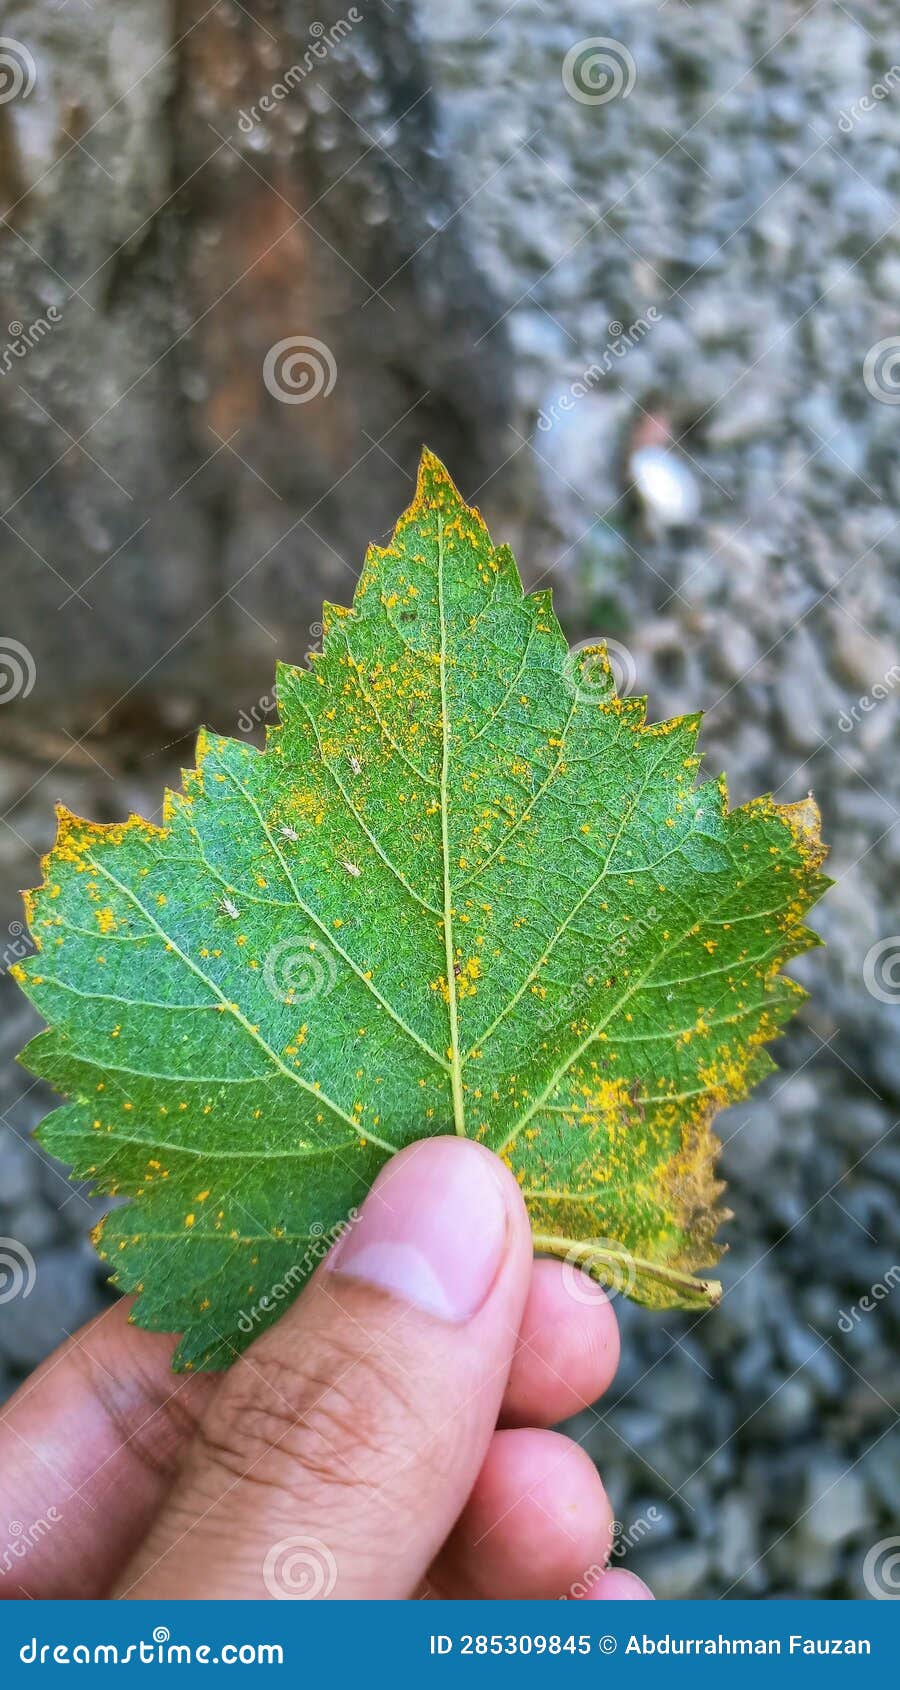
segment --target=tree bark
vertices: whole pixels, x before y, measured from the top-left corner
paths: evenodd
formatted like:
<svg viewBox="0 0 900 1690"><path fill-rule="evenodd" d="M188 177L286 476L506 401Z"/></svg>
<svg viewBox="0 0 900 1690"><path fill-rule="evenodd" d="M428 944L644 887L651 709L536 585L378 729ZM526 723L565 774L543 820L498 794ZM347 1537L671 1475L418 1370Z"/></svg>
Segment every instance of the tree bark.
<svg viewBox="0 0 900 1690"><path fill-rule="evenodd" d="M404 503L421 441L443 453L468 492L488 480L511 449L504 436L509 358L500 313L467 247L460 203L466 195L443 154L427 68L410 3L318 6L303 0L174 0L99 0L90 8L19 4L5 25L19 50L20 87L0 86L0 190L6 210L0 240L0 526L4 587L0 634L24 643L36 667L32 694L4 711L4 721L76 721L177 688L216 701L269 685L275 654L300 660L311 643L322 593L347 601L368 538L383 535Z"/></svg>

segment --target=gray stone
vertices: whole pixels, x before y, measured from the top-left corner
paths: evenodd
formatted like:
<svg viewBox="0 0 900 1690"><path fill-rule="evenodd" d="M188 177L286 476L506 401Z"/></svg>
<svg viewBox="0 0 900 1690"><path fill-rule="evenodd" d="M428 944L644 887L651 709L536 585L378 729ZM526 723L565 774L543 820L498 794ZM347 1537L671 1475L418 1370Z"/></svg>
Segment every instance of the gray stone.
<svg viewBox="0 0 900 1690"><path fill-rule="evenodd" d="M0 1128L0 1215L26 1200L39 1182L39 1171L34 1153L25 1141L9 1128Z"/></svg>
<svg viewBox="0 0 900 1690"><path fill-rule="evenodd" d="M828 1547L840 1544L857 1535L866 1525L868 1515L865 1483L856 1470L845 1471L838 1463L826 1459L818 1462L811 1468L808 1479L809 1508L801 1525L802 1532L813 1544Z"/></svg>
<svg viewBox="0 0 900 1690"><path fill-rule="evenodd" d="M773 1544L770 1554L772 1568L782 1574L791 1594L800 1595L809 1594L824 1595L835 1580L839 1562L834 1546L813 1540L799 1530L788 1533L780 1542Z"/></svg>
<svg viewBox="0 0 900 1690"><path fill-rule="evenodd" d="M732 1388L746 1395L749 1400L758 1402L765 1393L766 1380L772 1370L772 1349L770 1337L766 1332L757 1332L739 1344L730 1356L730 1379Z"/></svg>
<svg viewBox="0 0 900 1690"><path fill-rule="evenodd" d="M738 381L732 390L717 408L706 432L708 442L716 448L731 448L761 434L770 432L774 425L778 406L777 394L769 383L756 379L752 376Z"/></svg>
<svg viewBox="0 0 900 1690"><path fill-rule="evenodd" d="M18 1206L14 1222L16 1239L30 1251L42 1251L58 1237L59 1226L58 1218L50 1207L36 1199Z"/></svg>
<svg viewBox="0 0 900 1690"><path fill-rule="evenodd" d="M657 446L647 445L636 450L630 458L629 467L636 491L652 524L664 528L690 526L699 512L701 495L697 481L686 462L673 452Z"/></svg>
<svg viewBox="0 0 900 1690"><path fill-rule="evenodd" d="M758 1413L755 1424L758 1432L763 1435L781 1438L800 1434L808 1428L813 1409L813 1392L801 1375L793 1378L787 1377L772 1387L771 1394Z"/></svg>
<svg viewBox="0 0 900 1690"><path fill-rule="evenodd" d="M739 1490L726 1493L721 1499L717 1508L716 1533L719 1547L717 1556L718 1568L724 1579L730 1582L745 1575L759 1556L758 1516L751 1499Z"/></svg>
<svg viewBox="0 0 900 1690"><path fill-rule="evenodd" d="M761 1174L777 1151L780 1137L778 1117L774 1109L764 1102L754 1102L729 1111L722 1121L723 1153L722 1163L726 1178L752 1180Z"/></svg>
<svg viewBox="0 0 900 1690"><path fill-rule="evenodd" d="M697 1544L676 1543L629 1558L628 1563L648 1584L659 1599L677 1600L689 1597L704 1598L712 1594L709 1585L711 1569L711 1558L708 1548Z"/></svg>
<svg viewBox="0 0 900 1690"><path fill-rule="evenodd" d="M836 1355L811 1329L793 1317L789 1311L785 1311L779 1330L779 1347L789 1367L798 1370L798 1374L816 1391L826 1396L835 1397L840 1394L843 1381L843 1371Z"/></svg>
<svg viewBox="0 0 900 1690"><path fill-rule="evenodd" d="M80 1327L102 1305L96 1282L86 1276L83 1252L78 1249L58 1249L37 1255L33 1284L29 1294L21 1294L4 1303L2 1323L0 1327L0 1347L7 1361L19 1369L31 1369L44 1359L62 1340Z"/></svg>

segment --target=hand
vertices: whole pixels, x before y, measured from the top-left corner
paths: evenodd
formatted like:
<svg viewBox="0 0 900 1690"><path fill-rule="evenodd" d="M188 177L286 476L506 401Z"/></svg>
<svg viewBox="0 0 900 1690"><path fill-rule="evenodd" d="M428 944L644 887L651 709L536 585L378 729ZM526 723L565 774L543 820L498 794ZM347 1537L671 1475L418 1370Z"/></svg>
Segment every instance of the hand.
<svg viewBox="0 0 900 1690"><path fill-rule="evenodd" d="M128 1325L126 1304L117 1304L59 1350L18 1392L0 1423L0 1518L24 1523L29 1549L0 1576L0 1597L265 1598L277 1595L400 1598L426 1593L453 1598L650 1597L642 1582L620 1568L602 1573L611 1547L612 1512L592 1462L578 1444L545 1428L594 1400L611 1382L618 1359L618 1335L611 1306L600 1293L583 1303L569 1296L559 1263L534 1260L526 1211L516 1181L497 1157L471 1141L445 1136L412 1145L384 1167L361 1211L299 1298L225 1375L171 1375L171 1338Z"/></svg>

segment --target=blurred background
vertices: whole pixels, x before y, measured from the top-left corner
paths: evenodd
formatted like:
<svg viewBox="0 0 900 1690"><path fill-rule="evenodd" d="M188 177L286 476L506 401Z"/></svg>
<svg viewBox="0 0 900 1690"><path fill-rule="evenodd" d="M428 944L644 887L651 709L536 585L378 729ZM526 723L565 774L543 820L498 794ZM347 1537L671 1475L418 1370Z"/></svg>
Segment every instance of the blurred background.
<svg viewBox="0 0 900 1690"><path fill-rule="evenodd" d="M420 443L427 441L518 556L526 582L551 585L570 638L608 637L622 689L648 693L651 717L702 707L708 772L727 768L734 803L771 789L785 802L816 790L837 882L815 920L828 945L793 970L814 995L776 1055L782 1071L721 1123L732 1208L723 1305L704 1317L653 1315L620 1303L624 1360L615 1393L571 1427L600 1464L621 1528L617 1552L663 1596L875 1596L871 1557L900 1527L898 1420L900 992L898 765L900 486L900 35L893 6L850 0L627 0L390 0L26 0L6 6L0 52L0 970L0 1389L5 1393L110 1296L86 1236L97 1205L27 1141L52 1098L12 1060L36 1022L7 972L28 947L17 890L36 882L58 800L95 819L156 814L201 721L256 740L270 712L274 659L300 660L318 643L321 597L348 602L367 540L383 536L408 498Z"/></svg>

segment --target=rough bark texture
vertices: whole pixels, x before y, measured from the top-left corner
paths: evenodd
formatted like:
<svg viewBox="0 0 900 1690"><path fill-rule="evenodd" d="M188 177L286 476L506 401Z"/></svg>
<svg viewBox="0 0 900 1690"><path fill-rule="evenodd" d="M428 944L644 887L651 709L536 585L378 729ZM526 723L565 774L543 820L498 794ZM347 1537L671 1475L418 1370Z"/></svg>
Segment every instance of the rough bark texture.
<svg viewBox="0 0 900 1690"><path fill-rule="evenodd" d="M0 188L7 215L0 260L0 316L23 329L27 350L0 379L0 486L6 590L3 632L26 643L38 667L29 723L158 693L173 681L219 701L241 678L269 676L273 645L301 654L323 586L347 594L367 539L385 529L405 497L408 473L423 437L445 453L468 485L479 485L501 461L506 377L502 333L474 347L499 314L471 258L438 136L426 64L409 3L325 9L302 0L252 0L243 8L189 0L99 0L91 9L19 5L7 26L32 54L37 76L29 97L0 104ZM324 342L337 370L333 388L301 404L278 399L264 381L264 359L275 342L299 336Z"/></svg>

